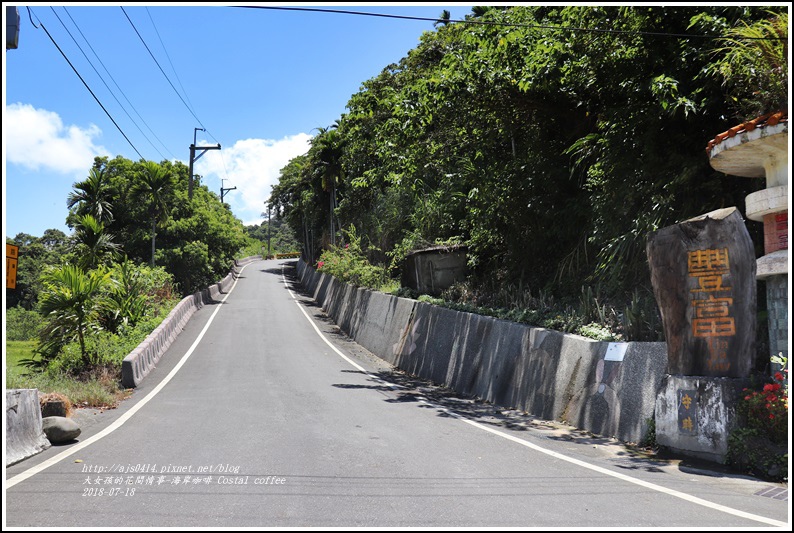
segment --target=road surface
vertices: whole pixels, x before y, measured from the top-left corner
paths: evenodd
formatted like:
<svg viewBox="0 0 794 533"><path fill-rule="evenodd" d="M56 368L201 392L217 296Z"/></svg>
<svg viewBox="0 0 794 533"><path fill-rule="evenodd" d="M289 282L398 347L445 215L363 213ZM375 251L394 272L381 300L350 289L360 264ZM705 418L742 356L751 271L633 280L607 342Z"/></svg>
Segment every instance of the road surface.
<svg viewBox="0 0 794 533"><path fill-rule="evenodd" d="M399 373L345 337L294 283L294 261L256 261L245 266L235 284L218 301L197 311L152 373L118 409L81 417L84 429L78 442L54 447L6 470L4 527L337 527L704 528L789 528L789 500L769 497L788 487L636 456L617 443L461 397Z"/></svg>

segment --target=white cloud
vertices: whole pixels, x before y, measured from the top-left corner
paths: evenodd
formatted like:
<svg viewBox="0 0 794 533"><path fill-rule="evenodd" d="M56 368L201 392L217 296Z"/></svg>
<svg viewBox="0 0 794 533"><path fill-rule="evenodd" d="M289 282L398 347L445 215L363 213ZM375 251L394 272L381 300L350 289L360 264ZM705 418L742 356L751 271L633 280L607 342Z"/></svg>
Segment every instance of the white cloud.
<svg viewBox="0 0 794 533"><path fill-rule="evenodd" d="M110 156L110 152L102 146L94 144L94 139L101 135L101 131L97 126L92 124L85 128L74 125L66 127L57 113L36 108L28 104L17 103L6 106L4 114L4 131L10 134L4 136L6 161L36 171L44 169L64 174L85 174L86 170L91 167L95 156Z"/></svg>
<svg viewBox="0 0 794 533"><path fill-rule="evenodd" d="M278 183L279 173L292 159L307 152L311 135L304 132L278 140L252 139L239 140L231 147L223 147L219 150L209 150L195 163L194 172L203 176L202 183L207 184L207 177L212 176L218 180L224 179L223 184L224 188L237 187L237 189L227 192L223 200L230 205L235 215L246 225L262 223L261 213L265 210L265 202L271 194L271 187ZM214 143L196 142L200 146L209 146Z"/></svg>

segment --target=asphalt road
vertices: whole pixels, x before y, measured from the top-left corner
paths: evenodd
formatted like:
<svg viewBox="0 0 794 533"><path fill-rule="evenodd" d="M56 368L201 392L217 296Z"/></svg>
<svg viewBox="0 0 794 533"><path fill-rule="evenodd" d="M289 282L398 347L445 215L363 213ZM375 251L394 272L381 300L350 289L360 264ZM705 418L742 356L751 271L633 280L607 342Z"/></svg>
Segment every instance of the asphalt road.
<svg viewBox="0 0 794 533"><path fill-rule="evenodd" d="M78 442L55 447L5 470L4 529L24 527L266 527L627 528L706 528L791 529L789 500L769 497L787 486L632 454L618 443L473 401L399 373L345 337L292 282L293 261L261 261L248 264L222 301L199 309L152 373L119 408L101 413L80 412L83 431Z"/></svg>

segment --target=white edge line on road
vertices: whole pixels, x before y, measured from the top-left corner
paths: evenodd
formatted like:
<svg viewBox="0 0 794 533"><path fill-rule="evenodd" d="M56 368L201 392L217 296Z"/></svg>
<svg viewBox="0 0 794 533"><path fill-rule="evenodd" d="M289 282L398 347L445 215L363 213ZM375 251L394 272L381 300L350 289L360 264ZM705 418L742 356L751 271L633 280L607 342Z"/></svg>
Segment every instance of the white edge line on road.
<svg viewBox="0 0 794 533"><path fill-rule="evenodd" d="M191 355L202 339L215 317L223 306L218 304L215 310L196 339L178 363L164 379L147 395L105 429L89 438L76 444L63 452L7 480L5 484L6 489L11 487L52 466L103 438L119 428L147 403L154 398L177 373ZM221 304L225 302L236 286L239 276L250 262L241 268L237 277L228 292L221 301Z"/></svg>
<svg viewBox="0 0 794 533"><path fill-rule="evenodd" d="M422 402L474 427L512 441L521 445L570 463L653 490L722 512L779 527L788 527L787 523L742 511L718 504L672 489L648 482L576 459L542 447L514 436L486 426L425 399L421 399ZM380 382L397 389L403 388L387 382L369 372L345 355L330 342L317 326L314 321L305 310L298 299L290 288L284 273L284 268L282 265L282 279L291 296L315 331L329 347L341 357L357 369Z"/></svg>

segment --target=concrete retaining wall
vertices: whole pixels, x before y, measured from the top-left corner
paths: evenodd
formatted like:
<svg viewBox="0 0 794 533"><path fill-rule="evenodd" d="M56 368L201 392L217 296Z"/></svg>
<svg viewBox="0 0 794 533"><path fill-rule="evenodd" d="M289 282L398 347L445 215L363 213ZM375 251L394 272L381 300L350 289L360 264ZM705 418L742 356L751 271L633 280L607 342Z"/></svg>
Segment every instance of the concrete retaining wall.
<svg viewBox="0 0 794 533"><path fill-rule="evenodd" d="M501 406L519 409L545 419L562 421L582 429L626 442L638 442L645 438L654 415L656 398L667 372L667 348L665 343L610 343L445 308L350 286L316 271L300 260L297 266L298 278L305 289L344 332L372 353L409 373Z"/></svg>
<svg viewBox="0 0 794 533"><path fill-rule="evenodd" d="M184 298L169 314L157 328L144 339L122 362L122 385L127 388L135 388L148 375L177 336L195 311L204 305L216 301L224 293L237 277L240 267L253 261L261 259L260 255L233 261L229 274L217 283L209 287Z"/></svg>
<svg viewBox="0 0 794 533"><path fill-rule="evenodd" d="M12 389L6 391L6 467L10 466L33 456L50 447L50 443L43 432L41 411L37 389Z"/></svg>

